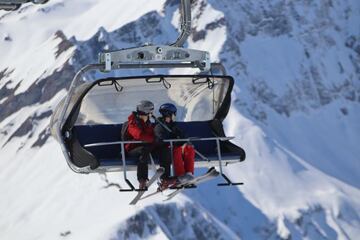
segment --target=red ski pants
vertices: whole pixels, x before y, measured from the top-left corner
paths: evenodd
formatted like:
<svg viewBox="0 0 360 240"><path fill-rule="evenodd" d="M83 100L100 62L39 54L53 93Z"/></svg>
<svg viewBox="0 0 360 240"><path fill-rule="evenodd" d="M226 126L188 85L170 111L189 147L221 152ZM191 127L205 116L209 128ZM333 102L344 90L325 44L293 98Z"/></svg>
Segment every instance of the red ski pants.
<svg viewBox="0 0 360 240"><path fill-rule="evenodd" d="M177 176L181 176L185 174L186 172L190 172L194 175L194 165L195 151L193 147L193 146L186 144L182 146L175 146L173 152L173 158L174 164L173 166L175 171L175 175Z"/></svg>

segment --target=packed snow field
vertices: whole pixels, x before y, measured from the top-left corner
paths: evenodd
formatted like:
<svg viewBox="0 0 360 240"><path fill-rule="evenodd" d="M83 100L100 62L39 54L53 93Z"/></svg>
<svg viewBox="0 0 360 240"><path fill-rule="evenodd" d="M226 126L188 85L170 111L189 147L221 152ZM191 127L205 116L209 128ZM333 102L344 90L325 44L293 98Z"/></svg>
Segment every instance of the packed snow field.
<svg viewBox="0 0 360 240"><path fill-rule="evenodd" d="M213 61L221 61L236 81L232 97L232 106L224 124L227 136L236 136L234 142L246 150L247 156L245 162L225 168L231 180L244 182L244 186L223 188L216 187L217 179L181 194L170 202L164 202L160 195L134 206L127 205L136 193L119 193L118 188L124 184L121 173L80 175L72 172L68 167L57 143L49 134L48 126L52 111L64 95L74 74L83 65L96 62L98 51L141 45L146 42L169 43L176 39L179 16L178 1L152 0L102 0L52 0L43 6L24 4L17 12L0 12L0 239L9 239L258 239L357 239L360 233L360 106L360 2L355 0L307 1L196 0L192 5L193 29L185 47L209 51ZM120 72L116 76L150 73L145 70ZM206 169L198 169L197 174L203 173ZM185 71L171 70L171 74ZM135 182L135 173L129 177Z"/></svg>

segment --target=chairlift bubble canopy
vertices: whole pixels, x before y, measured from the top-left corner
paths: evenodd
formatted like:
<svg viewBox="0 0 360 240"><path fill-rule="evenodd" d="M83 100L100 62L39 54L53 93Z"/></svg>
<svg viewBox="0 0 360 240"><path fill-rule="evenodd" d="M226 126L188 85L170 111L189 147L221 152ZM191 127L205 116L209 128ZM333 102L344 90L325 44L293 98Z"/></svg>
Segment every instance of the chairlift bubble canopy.
<svg viewBox="0 0 360 240"><path fill-rule="evenodd" d="M205 167L218 166L219 156L224 164L240 162L244 159L245 153L241 148L231 143L224 133L222 122L229 110L231 101L231 93L234 83L233 78L229 76L213 75L154 75L152 76L136 76L100 79L92 82L85 82L76 87L71 96L68 96L69 102L61 126L61 135L54 133L62 111L64 107L64 101L56 108L51 122L53 134L64 147L69 166L76 172L82 173L116 171L123 171L125 166L127 170L136 170L137 164L137 159L133 159L123 154L123 143L121 139L121 128L140 100L151 100L155 106L155 115L159 115L157 111L161 104L170 102L177 107L177 123L200 155L196 156L195 167ZM154 158L155 164L158 164L158 159Z"/></svg>

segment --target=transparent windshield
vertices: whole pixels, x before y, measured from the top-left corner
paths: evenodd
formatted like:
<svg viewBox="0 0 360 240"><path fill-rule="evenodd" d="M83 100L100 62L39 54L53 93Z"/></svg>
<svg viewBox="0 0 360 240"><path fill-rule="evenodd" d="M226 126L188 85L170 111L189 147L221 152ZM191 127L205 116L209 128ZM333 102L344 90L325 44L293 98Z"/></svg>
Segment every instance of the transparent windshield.
<svg viewBox="0 0 360 240"><path fill-rule="evenodd" d="M229 79L218 77L201 77L197 76L191 77L171 77L167 76L161 77L158 76L149 78L121 79L114 81L103 81L99 84L94 85L83 99L76 125L91 124L113 124L122 123L126 121L131 112L136 110L136 106L140 100L149 100L153 102L155 106L154 116L159 116L158 108L164 103L172 103L177 106L177 121L204 121L213 119L217 111L221 105L229 88Z"/></svg>

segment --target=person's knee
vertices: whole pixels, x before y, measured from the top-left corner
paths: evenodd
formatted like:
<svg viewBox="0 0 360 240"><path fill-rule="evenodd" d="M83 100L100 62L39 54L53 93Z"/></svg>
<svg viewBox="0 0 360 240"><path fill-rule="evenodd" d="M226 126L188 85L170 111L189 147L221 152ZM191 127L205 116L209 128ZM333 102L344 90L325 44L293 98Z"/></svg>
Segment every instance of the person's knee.
<svg viewBox="0 0 360 240"><path fill-rule="evenodd" d="M151 150L151 147L149 146L142 146L141 149L141 154L150 154Z"/></svg>

